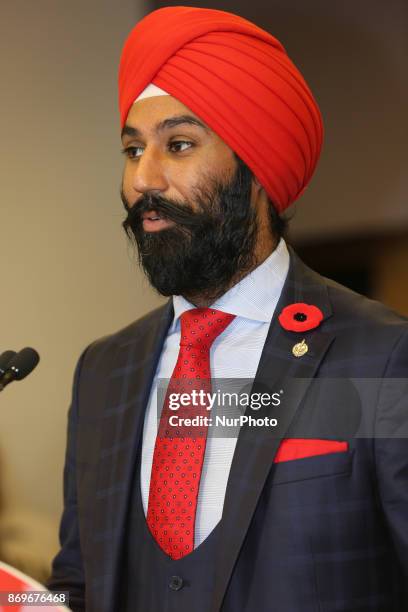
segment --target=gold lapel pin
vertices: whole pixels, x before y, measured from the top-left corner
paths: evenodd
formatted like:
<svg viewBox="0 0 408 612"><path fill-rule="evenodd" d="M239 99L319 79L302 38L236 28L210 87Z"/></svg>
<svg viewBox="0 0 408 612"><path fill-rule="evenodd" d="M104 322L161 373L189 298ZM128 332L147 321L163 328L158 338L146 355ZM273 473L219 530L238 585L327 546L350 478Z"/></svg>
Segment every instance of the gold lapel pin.
<svg viewBox="0 0 408 612"><path fill-rule="evenodd" d="M302 341L294 345L292 349L292 352L295 357L300 357L307 353L308 351L308 346L305 342L304 338Z"/></svg>

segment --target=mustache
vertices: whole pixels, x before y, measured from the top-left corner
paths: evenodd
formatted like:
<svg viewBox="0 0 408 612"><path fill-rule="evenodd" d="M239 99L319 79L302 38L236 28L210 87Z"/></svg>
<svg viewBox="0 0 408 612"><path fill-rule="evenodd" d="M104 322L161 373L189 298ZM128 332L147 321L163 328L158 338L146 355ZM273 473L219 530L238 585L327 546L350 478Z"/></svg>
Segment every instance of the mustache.
<svg viewBox="0 0 408 612"><path fill-rule="evenodd" d="M185 202L181 203L176 201L173 201L158 195L149 194L142 196L136 203L130 205L124 194L122 189L120 193L123 205L127 213L127 216L121 225L127 232L129 229L141 227L143 221L142 217L144 213L153 211L157 212L160 216L174 222L178 225L189 227L196 226L200 213L194 211L192 206Z"/></svg>

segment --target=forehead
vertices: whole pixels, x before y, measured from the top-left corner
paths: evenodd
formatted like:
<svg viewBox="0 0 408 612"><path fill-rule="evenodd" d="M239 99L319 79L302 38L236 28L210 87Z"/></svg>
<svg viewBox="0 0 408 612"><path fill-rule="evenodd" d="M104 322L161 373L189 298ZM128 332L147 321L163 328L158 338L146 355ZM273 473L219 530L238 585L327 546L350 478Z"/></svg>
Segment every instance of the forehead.
<svg viewBox="0 0 408 612"><path fill-rule="evenodd" d="M152 128L158 123L170 117L178 115L188 115L204 123L201 119L186 106L174 97L169 95L155 96L143 99L133 104L131 107L126 120L126 125L130 125L138 128L142 130L148 130ZM210 128L206 128L210 131Z"/></svg>

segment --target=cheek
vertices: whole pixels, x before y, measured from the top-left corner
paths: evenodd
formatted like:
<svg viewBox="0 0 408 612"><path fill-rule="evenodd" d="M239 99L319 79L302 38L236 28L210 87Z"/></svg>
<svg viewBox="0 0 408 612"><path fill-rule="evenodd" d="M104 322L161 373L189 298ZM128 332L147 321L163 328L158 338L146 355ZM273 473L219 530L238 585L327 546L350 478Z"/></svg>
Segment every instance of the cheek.
<svg viewBox="0 0 408 612"><path fill-rule="evenodd" d="M122 176L122 183L123 187L129 187L131 183L131 174L128 163L125 163L125 165Z"/></svg>
<svg viewBox="0 0 408 612"><path fill-rule="evenodd" d="M167 189L161 193L161 195L175 201L190 201L193 196L194 188L200 184L200 176L202 181L202 174L201 165L193 162L187 164L187 160L184 160L184 163L169 163L163 170L164 185L167 184Z"/></svg>
<svg viewBox="0 0 408 612"><path fill-rule="evenodd" d="M121 188L123 193L129 202L133 202L135 198L136 193L133 187L132 174L126 166L123 172L122 177L122 183Z"/></svg>
<svg viewBox="0 0 408 612"><path fill-rule="evenodd" d="M181 173L177 176L174 176L172 181L169 181L170 188L167 195L171 196L176 199L189 200L193 197L193 193L195 189L200 183L200 182L196 176L192 171L186 171Z"/></svg>

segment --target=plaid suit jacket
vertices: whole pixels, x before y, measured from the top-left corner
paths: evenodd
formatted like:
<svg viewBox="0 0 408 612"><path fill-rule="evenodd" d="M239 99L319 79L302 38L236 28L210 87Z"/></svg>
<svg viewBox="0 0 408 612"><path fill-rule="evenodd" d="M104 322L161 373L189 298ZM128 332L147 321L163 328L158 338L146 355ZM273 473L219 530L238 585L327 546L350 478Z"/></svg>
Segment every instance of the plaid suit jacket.
<svg viewBox="0 0 408 612"><path fill-rule="evenodd" d="M408 439L407 422L408 321L379 303L367 299L310 270L290 248L290 268L259 363L255 384L275 390L284 389L287 397L278 414L278 426L272 436L269 428L241 428L231 469L223 509L223 524L216 560L216 580L210 612L364 612L408 611ZM70 590L71 608L76 612L116 612L122 548L126 536L125 521L136 450L142 435L144 412L164 340L173 315L171 301L123 329L94 342L82 353L75 371L72 401L68 415L68 435L64 476L64 508L60 529L61 548L54 560L47 586L52 590ZM283 438L304 437L347 440L347 451L274 462ZM325 316L318 328L300 334L284 330L276 317L283 307L296 301L317 305ZM327 380L369 379L377 384L358 396L358 409L351 407L353 400L341 400L335 410L333 388L318 387L317 393L311 393L312 383ZM325 421L322 431L303 433L318 413ZM299 359L292 354L292 346L305 338L309 351ZM355 428L362 421L370 435L356 437ZM384 396L384 382L399 381L399 385ZM330 426L339 416L344 416L337 431ZM380 437L375 433L381 426L388 435Z"/></svg>

